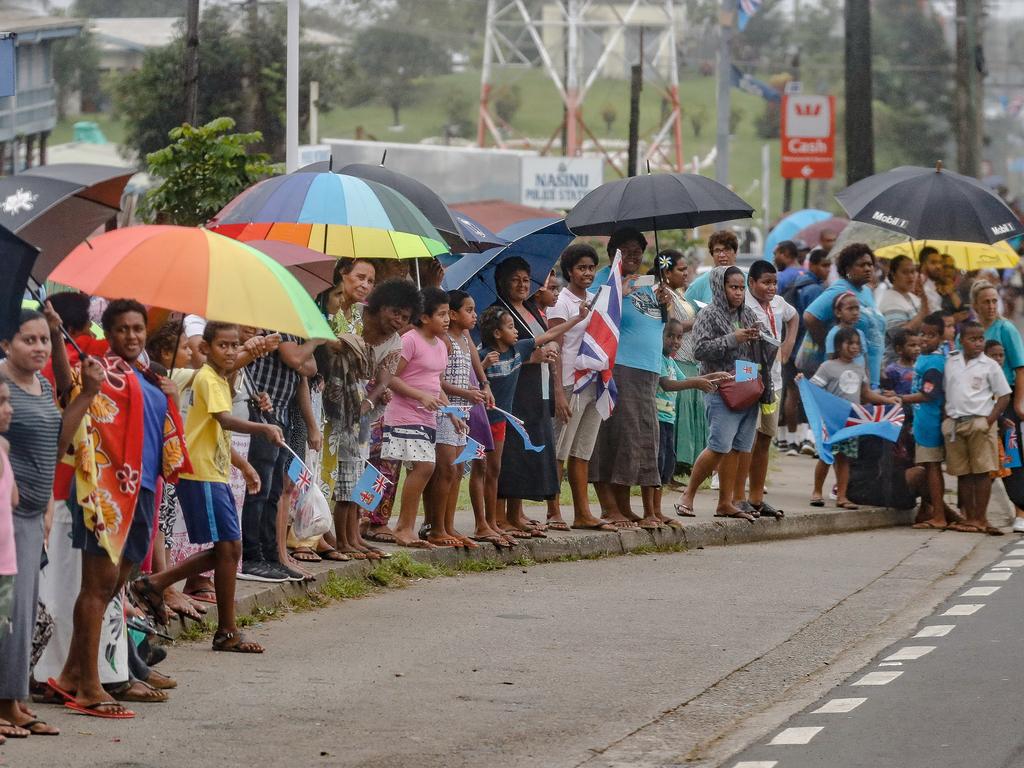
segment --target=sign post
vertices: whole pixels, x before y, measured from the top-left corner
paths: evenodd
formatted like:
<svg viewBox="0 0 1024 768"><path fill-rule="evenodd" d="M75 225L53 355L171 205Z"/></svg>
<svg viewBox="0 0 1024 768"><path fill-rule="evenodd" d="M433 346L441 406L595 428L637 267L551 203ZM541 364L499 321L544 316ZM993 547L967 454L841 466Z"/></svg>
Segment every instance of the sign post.
<svg viewBox="0 0 1024 768"><path fill-rule="evenodd" d="M589 192L601 185L603 181L603 160L598 157L555 157L527 156L522 159L521 170L520 203L527 206L554 209L572 207Z"/></svg>
<svg viewBox="0 0 1024 768"><path fill-rule="evenodd" d="M835 102L833 96L797 94L784 94L782 101L781 138L781 176L786 179L832 179L834 175Z"/></svg>

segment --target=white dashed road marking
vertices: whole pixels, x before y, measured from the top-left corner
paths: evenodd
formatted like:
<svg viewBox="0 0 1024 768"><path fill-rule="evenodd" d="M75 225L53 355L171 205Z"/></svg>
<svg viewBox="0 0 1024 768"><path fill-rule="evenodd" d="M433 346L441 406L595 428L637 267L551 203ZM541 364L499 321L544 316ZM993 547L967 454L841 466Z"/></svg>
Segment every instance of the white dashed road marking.
<svg viewBox="0 0 1024 768"><path fill-rule="evenodd" d="M1005 559L996 564L997 567L1018 568L1024 566L1024 559Z"/></svg>
<svg viewBox="0 0 1024 768"><path fill-rule="evenodd" d="M885 685L896 679L903 674L903 671L874 671L868 673L850 685L857 686L876 686Z"/></svg>
<svg viewBox="0 0 1024 768"><path fill-rule="evenodd" d="M851 712L866 701L866 698L837 698L829 701L819 708L810 714L838 714Z"/></svg>
<svg viewBox="0 0 1024 768"><path fill-rule="evenodd" d="M886 662L891 662L913 660L920 658L935 650L936 646L906 646L883 660Z"/></svg>
<svg viewBox="0 0 1024 768"><path fill-rule="evenodd" d="M943 615L946 616L966 616L974 614L984 606L984 604L962 604L950 607Z"/></svg>
<svg viewBox="0 0 1024 768"><path fill-rule="evenodd" d="M989 586L985 587L973 587L965 591L960 597L969 597L990 596L1000 589L1002 587L996 586Z"/></svg>
<svg viewBox="0 0 1024 768"><path fill-rule="evenodd" d="M735 764L734 768L774 768L779 763L776 761L743 761Z"/></svg>
<svg viewBox="0 0 1024 768"><path fill-rule="evenodd" d="M879 663L879 667L890 667L903 666L902 662L883 662Z"/></svg>
<svg viewBox="0 0 1024 768"><path fill-rule="evenodd" d="M809 743L814 737L818 733L823 730L823 727L793 727L785 729L775 736L769 743L769 745L803 745Z"/></svg>
<svg viewBox="0 0 1024 768"><path fill-rule="evenodd" d="M913 638L918 638L943 637L949 634L955 627L955 625L935 625L922 628Z"/></svg>
<svg viewBox="0 0 1024 768"><path fill-rule="evenodd" d="M1011 577L1011 572L1007 571L1002 572L992 572L983 574L979 577L978 581L1006 581Z"/></svg>

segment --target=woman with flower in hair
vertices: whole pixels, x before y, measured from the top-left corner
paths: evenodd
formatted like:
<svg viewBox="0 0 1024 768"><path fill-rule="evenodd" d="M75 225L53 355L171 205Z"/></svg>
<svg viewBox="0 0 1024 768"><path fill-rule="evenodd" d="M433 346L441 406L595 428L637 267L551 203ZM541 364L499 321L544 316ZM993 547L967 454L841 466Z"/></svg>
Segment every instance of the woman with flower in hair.
<svg viewBox="0 0 1024 768"><path fill-rule="evenodd" d="M693 338L691 333L699 308L695 303L684 297L691 280L689 265L682 252L672 249L665 249L658 254L651 272L668 290L669 300L666 307L669 319L678 320L683 330L683 341L674 359L687 379L700 375L699 365L693 357ZM696 459L707 444L708 431L703 395L697 388L678 392L675 434L677 465L682 465L683 474L689 474Z"/></svg>

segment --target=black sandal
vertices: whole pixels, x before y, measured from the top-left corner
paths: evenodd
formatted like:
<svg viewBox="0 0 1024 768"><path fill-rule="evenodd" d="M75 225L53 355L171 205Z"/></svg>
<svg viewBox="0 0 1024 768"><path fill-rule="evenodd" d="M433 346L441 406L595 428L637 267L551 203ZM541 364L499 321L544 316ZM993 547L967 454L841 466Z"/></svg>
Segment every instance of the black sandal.
<svg viewBox="0 0 1024 768"><path fill-rule="evenodd" d="M761 516L770 517L779 520L785 517L784 510L778 509L766 502L763 502L757 505L751 505Z"/></svg>
<svg viewBox="0 0 1024 768"><path fill-rule="evenodd" d="M257 654L262 654L265 649L259 644L251 641L247 641L242 633L237 630L233 632L228 632L218 631L213 638L212 647L213 651Z"/></svg>

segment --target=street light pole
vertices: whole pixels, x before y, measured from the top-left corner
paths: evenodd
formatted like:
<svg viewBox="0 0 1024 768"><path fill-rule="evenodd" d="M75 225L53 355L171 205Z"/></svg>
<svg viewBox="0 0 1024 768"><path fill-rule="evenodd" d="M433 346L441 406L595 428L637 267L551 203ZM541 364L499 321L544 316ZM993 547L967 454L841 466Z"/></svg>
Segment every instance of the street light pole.
<svg viewBox="0 0 1024 768"><path fill-rule="evenodd" d="M717 122L716 145L716 181L727 186L729 182L729 143L730 133L732 64L731 57L731 47L736 16L736 0L721 0L719 15L719 47L717 61Z"/></svg>
<svg viewBox="0 0 1024 768"><path fill-rule="evenodd" d="M287 0L287 19L286 90L286 172L290 173L296 170L298 166L299 126L299 30L300 0Z"/></svg>

